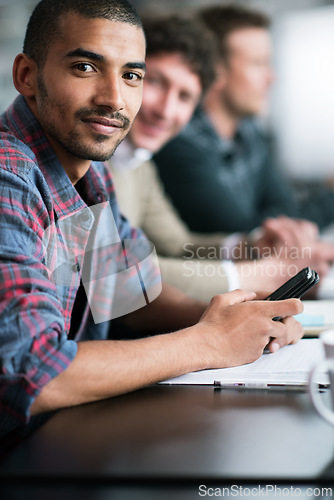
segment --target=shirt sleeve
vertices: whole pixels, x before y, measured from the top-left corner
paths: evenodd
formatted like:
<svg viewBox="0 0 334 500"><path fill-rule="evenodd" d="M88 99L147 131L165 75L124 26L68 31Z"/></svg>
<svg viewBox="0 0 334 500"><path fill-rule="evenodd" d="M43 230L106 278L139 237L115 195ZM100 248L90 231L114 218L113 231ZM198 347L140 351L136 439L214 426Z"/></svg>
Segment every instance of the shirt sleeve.
<svg viewBox="0 0 334 500"><path fill-rule="evenodd" d="M61 305L57 294L57 290L50 278L50 272L46 264L46 250L42 240L46 227L51 223L50 216L51 210L46 205L40 190L48 190L43 177L36 170L27 168L19 175L10 171L1 161L0 178L0 328L0 435L4 435L19 425L28 421L30 406L44 385L64 370L70 363L76 354L77 348L76 342L67 339Z"/></svg>

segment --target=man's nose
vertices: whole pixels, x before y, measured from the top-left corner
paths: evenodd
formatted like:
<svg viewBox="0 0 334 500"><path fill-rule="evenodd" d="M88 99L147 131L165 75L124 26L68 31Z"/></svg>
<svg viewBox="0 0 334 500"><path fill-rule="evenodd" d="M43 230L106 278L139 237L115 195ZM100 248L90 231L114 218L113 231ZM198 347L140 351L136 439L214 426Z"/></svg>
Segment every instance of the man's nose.
<svg viewBox="0 0 334 500"><path fill-rule="evenodd" d="M105 106L110 108L114 111L118 111L125 108L125 104L124 99L122 93L122 83L116 75L112 75L108 77L110 78L105 78L101 81L99 86L97 88L96 95L94 101L95 104L99 106Z"/></svg>
<svg viewBox="0 0 334 500"><path fill-rule="evenodd" d="M166 91L160 100L159 107L159 111L161 116L165 119L172 119L175 115L177 111L178 107L178 102L177 95L172 91Z"/></svg>

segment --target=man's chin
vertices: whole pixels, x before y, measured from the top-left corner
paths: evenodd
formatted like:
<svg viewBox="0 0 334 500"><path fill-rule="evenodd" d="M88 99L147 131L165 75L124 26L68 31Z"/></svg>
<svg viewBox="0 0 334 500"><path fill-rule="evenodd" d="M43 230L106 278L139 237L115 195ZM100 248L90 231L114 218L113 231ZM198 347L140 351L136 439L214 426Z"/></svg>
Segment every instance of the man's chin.
<svg viewBox="0 0 334 500"><path fill-rule="evenodd" d="M91 161L96 161L103 162L109 160L113 155L119 145L122 141L124 139L120 140L119 140L115 146L104 151L99 150L97 151L91 151L90 158Z"/></svg>
<svg viewBox="0 0 334 500"><path fill-rule="evenodd" d="M114 153L116 149L115 147L112 151L100 152L102 151L96 152L98 151L86 151L74 152L74 156L81 159L89 161L102 162L104 162L110 159Z"/></svg>
<svg viewBox="0 0 334 500"><path fill-rule="evenodd" d="M168 139L153 137L142 136L136 140L132 137L131 136L131 140L133 144L136 148L140 148L145 149L149 151L153 154L157 153L163 146L167 143Z"/></svg>

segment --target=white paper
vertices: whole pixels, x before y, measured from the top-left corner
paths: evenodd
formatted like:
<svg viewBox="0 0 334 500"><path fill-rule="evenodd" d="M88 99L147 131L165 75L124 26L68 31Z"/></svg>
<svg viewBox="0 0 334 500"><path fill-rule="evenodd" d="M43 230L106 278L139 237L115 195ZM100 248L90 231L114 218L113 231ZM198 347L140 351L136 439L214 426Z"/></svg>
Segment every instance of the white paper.
<svg viewBox="0 0 334 500"><path fill-rule="evenodd" d="M182 384L205 385L212 385L215 381L226 382L231 382L260 381L286 383L303 382L307 383L310 371L312 367L324 358L324 351L320 339L302 339L297 344L285 346L275 353L271 354L263 354L259 359L252 363L231 368L197 371L161 382L167 384ZM326 374L322 374L319 378L319 383L328 383L328 378Z"/></svg>

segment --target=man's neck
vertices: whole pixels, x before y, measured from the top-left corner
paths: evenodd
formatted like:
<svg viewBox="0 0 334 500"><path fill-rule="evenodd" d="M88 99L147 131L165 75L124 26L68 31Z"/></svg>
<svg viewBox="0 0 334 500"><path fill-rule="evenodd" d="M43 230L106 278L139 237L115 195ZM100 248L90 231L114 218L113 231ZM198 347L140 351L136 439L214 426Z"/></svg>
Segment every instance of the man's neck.
<svg viewBox="0 0 334 500"><path fill-rule="evenodd" d="M61 148L59 148L57 143L53 140L54 139L47 134L46 135L57 156L72 184L75 185L87 172L90 166L91 162L90 160L83 160L67 153L66 151Z"/></svg>
<svg viewBox="0 0 334 500"><path fill-rule="evenodd" d="M224 139L228 139L232 140L234 137L240 122L240 118L232 114L224 105L222 101L220 96L216 93L209 91L203 103L203 108L211 122L217 134Z"/></svg>

